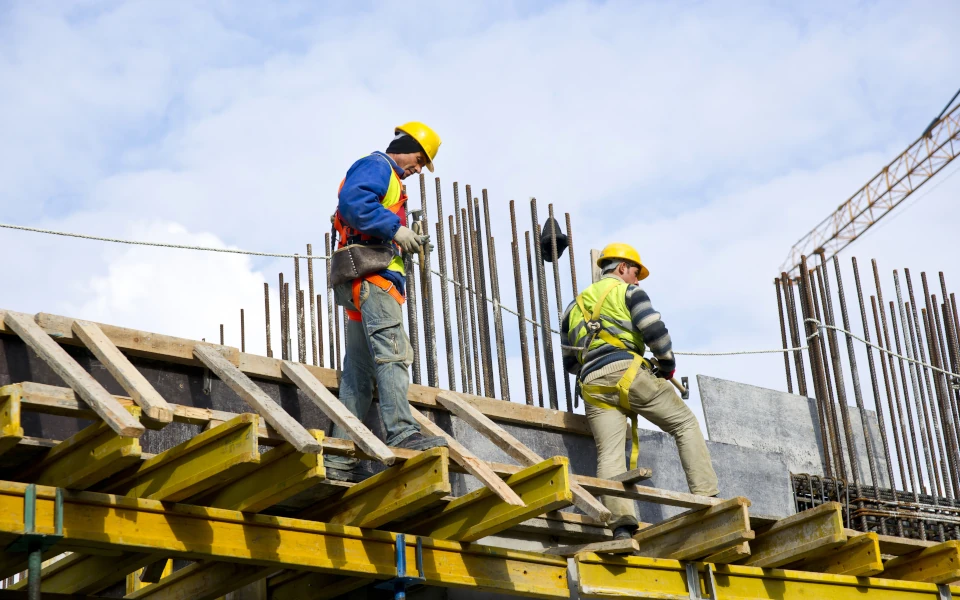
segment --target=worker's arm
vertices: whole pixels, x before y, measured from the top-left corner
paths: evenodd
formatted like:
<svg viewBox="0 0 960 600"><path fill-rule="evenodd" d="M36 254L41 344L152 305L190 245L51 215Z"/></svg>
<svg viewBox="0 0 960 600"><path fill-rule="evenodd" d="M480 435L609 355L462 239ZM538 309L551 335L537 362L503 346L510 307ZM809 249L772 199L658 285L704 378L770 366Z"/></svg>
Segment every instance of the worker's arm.
<svg viewBox="0 0 960 600"><path fill-rule="evenodd" d="M633 325L640 332L644 342L658 360L661 373L669 374L676 370L676 364L672 349L672 342L665 324L661 321L661 316L653 307L649 297L643 289L636 285L629 285L625 296L627 307L630 312Z"/></svg>
<svg viewBox="0 0 960 600"><path fill-rule="evenodd" d="M362 233L386 240L392 240L400 226L399 216L382 206L380 200L387 191L392 175L392 167L383 156L371 155L356 162L348 171L339 195L338 209L341 217L345 222Z"/></svg>
<svg viewBox="0 0 960 600"><path fill-rule="evenodd" d="M561 321L561 353L564 369L569 373L576 375L580 373L581 366L577 358L577 350L573 349L571 341L569 339L569 321L572 308L577 304L574 300L568 306L562 316Z"/></svg>

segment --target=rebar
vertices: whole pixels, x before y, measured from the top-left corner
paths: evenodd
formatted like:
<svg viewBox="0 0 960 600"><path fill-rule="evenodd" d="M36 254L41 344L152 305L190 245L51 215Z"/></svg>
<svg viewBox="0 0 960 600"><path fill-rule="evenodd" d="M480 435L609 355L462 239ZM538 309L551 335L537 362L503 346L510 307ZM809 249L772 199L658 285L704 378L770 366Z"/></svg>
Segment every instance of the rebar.
<svg viewBox="0 0 960 600"><path fill-rule="evenodd" d="M220 344L221 346L225 345L224 336L224 325L220 323L219 327L220 337Z"/></svg>
<svg viewBox="0 0 960 600"><path fill-rule="evenodd" d="M474 291L476 299L479 336L482 358L484 389L484 395L491 398L495 398L495 391L493 381L493 364L488 315L485 299L486 295L486 281L482 245L482 236L478 201L472 198L470 186L465 186L467 194L468 214L467 220L474 279Z"/></svg>
<svg viewBox="0 0 960 600"><path fill-rule="evenodd" d="M573 296L575 299L578 294L578 290L574 252L574 246L570 213L565 213L565 219L567 230L568 251L569 257L571 276L571 284Z"/></svg>
<svg viewBox="0 0 960 600"><path fill-rule="evenodd" d="M459 287L463 329L461 334L463 346L466 351L466 383L465 388L470 394L474 394L474 372L476 372L476 379L477 395L482 395L480 391L480 377L478 351L475 330L474 305L473 296L470 292L471 276L469 254L466 249L467 243L464 234L466 218L460 207L458 182L454 182L453 186L454 204L454 217L456 224L456 244L455 255L457 263L457 268Z"/></svg>
<svg viewBox="0 0 960 600"><path fill-rule="evenodd" d="M419 258L421 295L424 324L424 342L426 361L427 380L430 387L439 388L437 367L436 332L434 317L433 282L431 270L430 244L422 244L418 252ZM420 227L423 235L429 235L430 231L426 199L425 178L422 172L419 176L421 202Z"/></svg>
<svg viewBox="0 0 960 600"><path fill-rule="evenodd" d="M926 461L927 454L926 437L922 428L919 436L917 435L915 423L919 422L919 419L914 419L913 410L911 406L909 392L907 386L908 379L906 365L903 359L898 358L900 375L904 398L904 405L907 417L915 457L917 484L916 493L926 494L927 490L923 475L923 465ZM890 300L889 304L894 341L897 354L902 355L901 340L897 322L895 302ZM918 437L924 451L922 456L916 442Z"/></svg>
<svg viewBox="0 0 960 600"><path fill-rule="evenodd" d="M808 345L808 354L811 367L815 392L815 398L820 408L820 419L822 442L824 455L823 460L824 471L828 477L832 476L833 470L833 464L829 458L833 446L829 443L831 436L826 435L829 425L824 422L828 420L827 399L825 384L826 379L823 374L823 363L821 357L821 346L813 336L818 333L817 327L810 319L814 318L813 307L814 294L811 288L810 272L807 267L807 261L806 256L801 256L801 275L802 279L801 300L801 306L808 339L812 340Z"/></svg>
<svg viewBox="0 0 960 600"><path fill-rule="evenodd" d="M303 315L304 307L302 301L300 279L299 257L297 254L294 258L295 283L294 292L294 298L296 314L295 313L296 320L295 321L297 333L297 348L298 362L305 363L305 333L303 325L304 321Z"/></svg>
<svg viewBox="0 0 960 600"><path fill-rule="evenodd" d="M944 477L950 484L946 485L948 498L954 499L960 496L960 489L958 489L956 452L957 445L954 435L953 413L944 377L940 372L932 371L942 429L943 438L946 445L943 449L948 469L944 468ZM936 298L930 294L925 271L920 273L926 307L925 328L932 366L939 368L946 368L946 361L941 353L942 344L940 340L942 336L939 314L936 308Z"/></svg>
<svg viewBox="0 0 960 600"><path fill-rule="evenodd" d="M463 251L462 256L465 266L465 285L464 289L470 314L470 326L476 389L476 395L483 396L483 387L484 383L481 354L482 345L477 324L477 313L482 306L477 306L480 301L477 297L475 282L473 275L473 253L471 249L471 240L472 236L469 231L468 218L468 210L464 208L461 215L463 227L459 235L463 244Z"/></svg>
<svg viewBox="0 0 960 600"><path fill-rule="evenodd" d="M282 360L288 360L287 349L287 331L288 319L286 313L287 310L285 292L285 285L282 271L279 275L279 293L280 315L280 330L281 356Z"/></svg>
<svg viewBox="0 0 960 600"><path fill-rule="evenodd" d="M555 285L555 298L557 307L558 331L561 326L564 307L562 303L559 266L559 257L558 257L556 229L554 229L551 239L551 253L554 283ZM566 410L573 413L573 404L569 377L565 370L561 368L561 376L564 382L566 405ZM551 221L555 223L553 203L548 203L548 216Z"/></svg>
<svg viewBox="0 0 960 600"><path fill-rule="evenodd" d="M298 296L297 302L298 304L298 334L300 343L301 351L299 354L299 363L306 364L306 354L305 341L306 337L305 324L305 299L303 290L298 290L297 294Z"/></svg>
<svg viewBox="0 0 960 600"><path fill-rule="evenodd" d="M264 282L265 324L266 356L272 358L273 354L271 340L270 302L270 292L268 283Z"/></svg>
<svg viewBox="0 0 960 600"><path fill-rule="evenodd" d="M530 233L526 230L524 234L526 253L528 277L528 282L530 291L531 320L535 322L539 322L537 317L536 298L534 283L534 273L530 243ZM539 406L544 408L545 404L542 381L540 352L538 332L535 324L533 327L533 342L535 362L535 368Z"/></svg>
<svg viewBox="0 0 960 600"><path fill-rule="evenodd" d="M469 349L469 334L466 328L465 307L463 303L463 294L461 289L462 279L460 273L459 250L459 239L455 232L454 219L453 215L448 215L448 224L451 243L451 257L452 277L455 283L453 287L455 308L456 312L457 342L459 351L461 383L463 390L472 393L472 384L468 384L468 372L471 360L466 356Z"/></svg>
<svg viewBox="0 0 960 600"><path fill-rule="evenodd" d="M483 188L482 193L484 218L486 229L488 253L490 268L491 291L493 296L494 331L497 350L497 359L500 378L500 387L502 399L510 402L509 384L503 326L502 312L500 302L500 295L499 280L495 244L491 226L487 190Z"/></svg>
<svg viewBox="0 0 960 600"><path fill-rule="evenodd" d="M950 302L943 272L939 272L943 302L942 306L944 331L946 339L946 346L952 372L956 373L960 362L960 347L958 347L957 330L957 324L953 319L953 315L950 309ZM960 446L960 381L952 379L948 384L955 428L955 435Z"/></svg>
<svg viewBox="0 0 960 600"><path fill-rule="evenodd" d="M245 352L245 328L244 309L240 308L240 332L241 348L241 352Z"/></svg>
<svg viewBox="0 0 960 600"><path fill-rule="evenodd" d="M448 380L448 390L457 391L452 324L450 316L450 311L447 280L447 259L444 230L444 223L440 179L435 177L435 183L437 207L436 239L437 243L440 277L441 306L443 315L444 334Z"/></svg>
<svg viewBox="0 0 960 600"><path fill-rule="evenodd" d="M418 321L416 281L415 272L413 266L413 262L410 254L404 254L406 289L406 300L409 334L409 339L413 353L412 372L412 378L414 384L421 384L421 372L419 342L419 325Z"/></svg>
<svg viewBox="0 0 960 600"><path fill-rule="evenodd" d="M524 384L525 400L527 405L534 405L528 350L527 329L525 314L522 274L522 269L520 261L519 243L515 211L515 203L512 199L509 203L512 239L511 248L512 252L516 300L516 304L519 316L518 321L521 361Z"/></svg>
<svg viewBox="0 0 960 600"><path fill-rule="evenodd" d="M788 393L793 394L793 387L788 348L788 343L786 331L786 325L783 310L783 303L781 291L781 286L779 278L774 278L773 282L775 287L777 297L778 313L780 324L782 343L784 350L784 361L787 386Z"/></svg>
<svg viewBox="0 0 960 600"><path fill-rule="evenodd" d="M823 335L827 330L823 328L817 340L821 348L823 362L821 366L825 379L827 395L826 400L827 416L831 426L832 438L831 442L834 452L834 458L836 469L836 476L842 479L848 479L849 476L846 469L846 461L844 457L842 437L840 426L840 417L835 403L833 385L830 368L830 355L828 349L828 335ZM820 306L817 293L814 293L813 302L816 320L822 323L826 322L825 316L821 316ZM816 274L820 295L823 299L823 285L821 271L815 267ZM813 278L811 278L811 287L813 284Z"/></svg>
<svg viewBox="0 0 960 600"><path fill-rule="evenodd" d="M290 283L286 282L284 285L284 293L285 315L286 316L285 323L287 333L286 337L287 345L286 349L287 355L287 359L293 361L292 337L290 330L290 323L289 321L291 317L290 306ZM296 300L293 301L296 305Z"/></svg>
<svg viewBox="0 0 960 600"><path fill-rule="evenodd" d="M793 283L786 272L781 273L781 284L784 291L786 308L787 312L792 343L794 348L800 348L802 345L799 330L797 323L797 314L793 287ZM797 376L797 381L799 394L806 397L807 395L806 376L803 361L802 351L798 349L793 354Z"/></svg>
<svg viewBox="0 0 960 600"><path fill-rule="evenodd" d="M331 261L327 259L326 264L327 309L329 344L329 368L336 369L336 350L339 346L339 343L335 341L336 306L334 302L334 296L331 284ZM325 233L325 254L331 257L331 237L329 233Z"/></svg>
<svg viewBox="0 0 960 600"><path fill-rule="evenodd" d="M556 373L554 359L552 336L548 329L549 320L547 316L549 312L549 307L545 271L541 254L541 248L540 227L537 214L536 198L531 198L530 204L532 221L533 245L537 270L537 284L540 303L540 328L543 342L547 385L551 409L558 410L558 398L556 386Z"/></svg>
<svg viewBox="0 0 960 600"><path fill-rule="evenodd" d="M320 313L323 305L322 303L321 294L317 294L316 297L317 315L316 332L318 355L318 365L323 367L324 361L324 344L323 323L323 319Z"/></svg>
<svg viewBox="0 0 960 600"><path fill-rule="evenodd" d="M315 303L316 292L315 291L314 271L313 258L307 258L308 278L308 289L310 301L309 307L310 313L311 349L312 365L318 365L318 340L316 336L317 328L317 317L316 313L318 307ZM307 256L312 257L312 244L307 244Z"/></svg>

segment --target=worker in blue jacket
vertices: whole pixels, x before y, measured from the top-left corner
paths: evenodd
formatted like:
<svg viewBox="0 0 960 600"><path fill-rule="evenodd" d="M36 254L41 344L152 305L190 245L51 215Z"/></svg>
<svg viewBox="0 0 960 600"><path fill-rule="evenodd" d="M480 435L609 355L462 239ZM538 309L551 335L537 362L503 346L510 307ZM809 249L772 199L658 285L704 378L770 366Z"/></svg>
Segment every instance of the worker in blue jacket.
<svg viewBox="0 0 960 600"><path fill-rule="evenodd" d="M382 257L387 247L385 267L334 286L335 302L343 307L349 319L346 328L346 353L340 385L340 401L362 421L371 406L375 382L381 419L386 432L386 445L422 451L447 444L444 437L423 436L408 404L409 368L413 360L413 351L402 323L402 305L405 300L405 273L403 255L417 252L430 238L407 228L406 195L401 181L412 174L419 174L424 167L433 172L433 162L441 142L439 136L422 122L410 122L395 128L394 137L385 152L375 152L356 161L350 168L340 186L337 212L334 216L334 227L338 236L338 251L373 249ZM370 475L352 457L324 456L327 478L358 482ZM335 424L332 437L347 438L347 432Z"/></svg>

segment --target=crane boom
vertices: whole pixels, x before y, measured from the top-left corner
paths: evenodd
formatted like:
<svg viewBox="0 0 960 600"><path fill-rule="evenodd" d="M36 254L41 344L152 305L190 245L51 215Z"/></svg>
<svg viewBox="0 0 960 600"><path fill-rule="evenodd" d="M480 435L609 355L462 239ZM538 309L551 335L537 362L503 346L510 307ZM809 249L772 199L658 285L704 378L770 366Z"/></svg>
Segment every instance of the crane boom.
<svg viewBox="0 0 960 600"><path fill-rule="evenodd" d="M781 270L792 274L798 267L802 255L808 256L823 251L825 259L829 259L854 241L956 158L960 152L960 104L930 126L926 132L818 225L794 244Z"/></svg>

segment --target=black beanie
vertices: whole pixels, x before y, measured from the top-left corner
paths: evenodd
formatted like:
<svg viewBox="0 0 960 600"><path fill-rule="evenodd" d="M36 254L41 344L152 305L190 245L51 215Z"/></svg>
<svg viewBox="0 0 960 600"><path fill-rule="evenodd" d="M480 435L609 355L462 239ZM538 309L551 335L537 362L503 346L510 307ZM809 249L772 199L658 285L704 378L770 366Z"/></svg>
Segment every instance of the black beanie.
<svg viewBox="0 0 960 600"><path fill-rule="evenodd" d="M414 153L423 151L422 147L416 139L406 133L398 132L396 136L389 145L386 150L387 153L398 154Z"/></svg>

